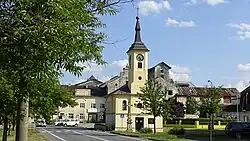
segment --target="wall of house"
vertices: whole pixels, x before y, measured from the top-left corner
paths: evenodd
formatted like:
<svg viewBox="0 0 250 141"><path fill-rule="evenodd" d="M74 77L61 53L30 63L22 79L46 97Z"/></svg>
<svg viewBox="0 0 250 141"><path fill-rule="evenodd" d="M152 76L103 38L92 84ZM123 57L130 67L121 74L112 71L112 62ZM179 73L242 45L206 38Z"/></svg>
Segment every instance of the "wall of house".
<svg viewBox="0 0 250 141"><path fill-rule="evenodd" d="M128 71L129 67L127 65L125 68L124 67L122 72L120 72L119 76L118 76L115 78L108 81L107 82L108 90L108 94L116 90L122 86L125 85L128 80Z"/></svg>
<svg viewBox="0 0 250 141"><path fill-rule="evenodd" d="M116 95L116 99L115 122L115 130L126 130L127 128L128 109L129 107L125 110L122 109L124 100L127 101L127 105L128 103L128 101L131 100L131 111L132 127L134 131L135 129L135 118L138 117L143 117L144 119L144 128L146 127L153 128L153 124L148 124L148 118L153 118L153 116L151 115L143 114L147 112L145 110L144 112L141 108L137 108L137 104L140 103L142 103L138 97L134 95L132 97L131 94L126 94L128 95ZM163 130L163 121L162 117L157 117L156 120L156 127L158 132L164 131Z"/></svg>
<svg viewBox="0 0 250 141"><path fill-rule="evenodd" d="M104 112L105 109L100 107L102 105L100 104L105 104L105 99L104 97L86 96L76 97L76 103L77 101L78 105L74 107L68 106L64 108L59 108L59 115L64 114L63 118L65 119L69 119L69 114L73 114L73 118L75 119L79 119L81 121L87 121L88 119L88 113L93 112L97 113ZM91 104L96 104L96 108L91 107ZM80 107L81 105L82 102L84 106L85 107ZM83 117L79 117L82 115L83 115Z"/></svg>

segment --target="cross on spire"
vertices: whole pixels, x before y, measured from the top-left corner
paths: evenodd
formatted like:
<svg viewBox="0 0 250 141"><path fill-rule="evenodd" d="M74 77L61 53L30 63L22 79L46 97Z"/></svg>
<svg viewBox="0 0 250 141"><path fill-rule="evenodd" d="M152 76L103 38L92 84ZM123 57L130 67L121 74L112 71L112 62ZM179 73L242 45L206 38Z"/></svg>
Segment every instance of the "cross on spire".
<svg viewBox="0 0 250 141"><path fill-rule="evenodd" d="M139 17L139 7L137 7L137 17Z"/></svg>

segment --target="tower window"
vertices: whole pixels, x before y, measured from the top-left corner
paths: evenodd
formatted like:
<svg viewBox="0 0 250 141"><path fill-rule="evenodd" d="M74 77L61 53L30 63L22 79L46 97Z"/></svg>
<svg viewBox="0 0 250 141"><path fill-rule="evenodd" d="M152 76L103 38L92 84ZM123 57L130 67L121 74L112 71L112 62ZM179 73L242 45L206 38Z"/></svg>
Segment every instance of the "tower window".
<svg viewBox="0 0 250 141"><path fill-rule="evenodd" d="M142 77L140 76L137 78L140 80L142 80Z"/></svg>
<svg viewBox="0 0 250 141"><path fill-rule="evenodd" d="M164 70L162 69L159 70L161 71L159 72L164 73Z"/></svg>
<svg viewBox="0 0 250 141"><path fill-rule="evenodd" d="M122 110L127 110L127 101L125 100L123 100L122 105Z"/></svg>
<svg viewBox="0 0 250 141"><path fill-rule="evenodd" d="M142 62L138 62L138 68L142 68Z"/></svg>

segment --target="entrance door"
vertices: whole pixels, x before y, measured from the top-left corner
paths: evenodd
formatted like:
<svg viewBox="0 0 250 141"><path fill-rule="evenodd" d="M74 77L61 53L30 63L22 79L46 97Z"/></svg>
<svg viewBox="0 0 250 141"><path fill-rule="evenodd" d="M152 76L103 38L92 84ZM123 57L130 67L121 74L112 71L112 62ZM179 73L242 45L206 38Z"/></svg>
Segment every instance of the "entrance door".
<svg viewBox="0 0 250 141"><path fill-rule="evenodd" d="M95 113L89 113L88 115L88 119L89 123L96 123L97 119L97 114Z"/></svg>
<svg viewBox="0 0 250 141"><path fill-rule="evenodd" d="M143 128L144 124L144 118L142 117L136 117L135 120L135 127L137 131L138 131Z"/></svg>

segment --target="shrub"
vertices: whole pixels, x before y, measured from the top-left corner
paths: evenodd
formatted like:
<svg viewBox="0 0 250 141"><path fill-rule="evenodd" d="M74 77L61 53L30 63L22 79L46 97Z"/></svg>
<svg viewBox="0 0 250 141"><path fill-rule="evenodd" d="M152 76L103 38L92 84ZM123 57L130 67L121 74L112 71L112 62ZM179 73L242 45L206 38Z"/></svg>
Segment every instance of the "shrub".
<svg viewBox="0 0 250 141"><path fill-rule="evenodd" d="M111 125L106 125L106 131L110 131L114 130L114 127Z"/></svg>
<svg viewBox="0 0 250 141"><path fill-rule="evenodd" d="M180 135L184 135L186 130L184 128L180 127L176 127L174 128L173 128L169 130L169 134Z"/></svg>
<svg viewBox="0 0 250 141"><path fill-rule="evenodd" d="M141 133L152 133L153 132L151 128L143 128L138 131Z"/></svg>

